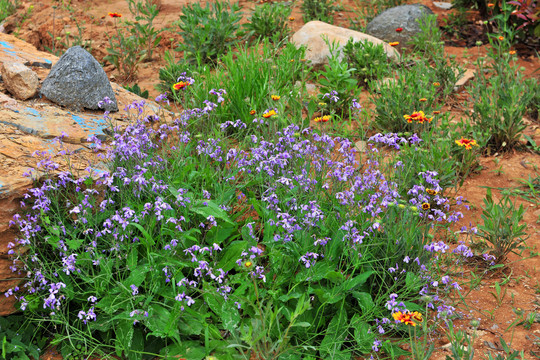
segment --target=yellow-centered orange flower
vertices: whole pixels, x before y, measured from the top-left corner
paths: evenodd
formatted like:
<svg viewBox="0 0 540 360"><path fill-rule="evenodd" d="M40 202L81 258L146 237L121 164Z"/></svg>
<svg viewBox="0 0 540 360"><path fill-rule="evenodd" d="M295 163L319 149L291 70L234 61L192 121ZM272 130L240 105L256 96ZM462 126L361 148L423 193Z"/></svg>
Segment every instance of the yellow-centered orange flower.
<svg viewBox="0 0 540 360"><path fill-rule="evenodd" d="M272 109L273 110L270 110L263 114L264 119L265 118L269 118L275 115L277 115L276 111Z"/></svg>
<svg viewBox="0 0 540 360"><path fill-rule="evenodd" d="M389 45L394 47L400 44L398 43L400 42L396 41L394 42L390 42Z"/></svg>
<svg viewBox="0 0 540 360"><path fill-rule="evenodd" d="M435 82L434 81L433 86L438 87L440 86L440 83L439 82Z"/></svg>
<svg viewBox="0 0 540 360"><path fill-rule="evenodd" d="M407 325L417 326L417 322L422 322L422 314L416 311L411 313L412 312L407 311L403 312L399 311L392 314L393 318L397 321L399 321Z"/></svg>
<svg viewBox="0 0 540 360"><path fill-rule="evenodd" d="M246 261L248 262L245 262L244 266L247 268L251 267L253 264L251 261Z"/></svg>
<svg viewBox="0 0 540 360"><path fill-rule="evenodd" d="M122 17L123 16L119 13L113 12L109 12L108 15L109 17L116 18Z"/></svg>
<svg viewBox="0 0 540 360"><path fill-rule="evenodd" d="M328 122L330 120L331 116L329 115L325 115L321 117L317 117L313 120L316 122Z"/></svg>
<svg viewBox="0 0 540 360"><path fill-rule="evenodd" d="M280 99L282 97L278 95L271 95L272 100L276 101Z"/></svg>
<svg viewBox="0 0 540 360"><path fill-rule="evenodd" d="M256 111L255 110L251 110L249 113L251 114L249 115L255 115L256 113Z"/></svg>
<svg viewBox="0 0 540 360"><path fill-rule="evenodd" d="M427 102L427 98L422 98L418 100L421 102Z"/></svg>
<svg viewBox="0 0 540 360"><path fill-rule="evenodd" d="M498 40L503 41L504 39L504 37L503 36L499 36L498 39Z"/></svg>
<svg viewBox="0 0 540 360"><path fill-rule="evenodd" d="M465 147L465 149L470 150L472 149L472 146L478 146L475 140L473 139L462 138L460 139L455 141L456 144L460 146Z"/></svg>
<svg viewBox="0 0 540 360"><path fill-rule="evenodd" d="M294 21L295 19L295 18L291 16L290 18L289 16L289 21Z"/></svg>
<svg viewBox="0 0 540 360"><path fill-rule="evenodd" d="M177 83L176 82L173 86L173 89L178 91L190 85L190 83L185 81L181 81Z"/></svg>
<svg viewBox="0 0 540 360"><path fill-rule="evenodd" d="M511 50L510 49L509 54L512 55L516 54L516 50Z"/></svg>
<svg viewBox="0 0 540 360"><path fill-rule="evenodd" d="M418 123L422 123L426 122L430 123L431 122L433 118L430 118L426 117L423 111L416 111L409 115L404 115L404 117L407 121L409 123L417 122Z"/></svg>

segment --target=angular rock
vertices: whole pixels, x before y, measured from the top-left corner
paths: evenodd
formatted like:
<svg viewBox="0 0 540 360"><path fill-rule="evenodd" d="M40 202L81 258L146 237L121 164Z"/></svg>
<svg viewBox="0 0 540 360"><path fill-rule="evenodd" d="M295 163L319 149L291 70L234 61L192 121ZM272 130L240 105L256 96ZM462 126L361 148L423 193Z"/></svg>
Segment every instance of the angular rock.
<svg viewBox="0 0 540 360"><path fill-rule="evenodd" d="M0 66L0 71L2 75L2 79L7 90L18 99L22 100L26 100L36 95L38 90L39 82L37 74L23 64L19 63L6 61Z"/></svg>
<svg viewBox="0 0 540 360"><path fill-rule="evenodd" d="M324 39L327 38L330 44L336 41L338 45L337 50L341 50L346 44L351 37L356 42L367 40L374 44L382 44L389 59L396 60L399 56L397 50L378 38L359 32L325 23L320 21L311 21L306 24L291 37L291 42L297 46L305 45L307 47L306 56L306 60L310 61L312 65L316 67L324 64L328 64L328 58L330 54L329 48Z"/></svg>
<svg viewBox="0 0 540 360"><path fill-rule="evenodd" d="M100 110L98 105L106 96L113 102L104 104L101 109L109 111L118 111L117 102L112 88L107 76L101 66L93 56L80 46L74 46L66 51L59 60L52 68L49 74L42 84L41 93L50 100L60 105L77 109L85 108L95 110Z"/></svg>
<svg viewBox="0 0 540 360"><path fill-rule="evenodd" d="M403 5L388 9L377 16L367 25L366 32L373 36L388 42L400 42L400 45L404 45L411 40L414 35L418 34L421 30L417 20L426 15L432 15L433 13L428 7L418 4L412 5ZM395 30L399 28L403 29L399 33Z"/></svg>

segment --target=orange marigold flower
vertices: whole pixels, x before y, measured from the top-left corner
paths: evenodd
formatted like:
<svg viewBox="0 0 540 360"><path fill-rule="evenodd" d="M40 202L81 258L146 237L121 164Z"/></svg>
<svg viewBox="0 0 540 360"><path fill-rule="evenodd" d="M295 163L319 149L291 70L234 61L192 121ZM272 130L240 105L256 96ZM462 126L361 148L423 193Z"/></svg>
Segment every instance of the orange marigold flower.
<svg viewBox="0 0 540 360"><path fill-rule="evenodd" d="M185 81L181 81L177 83L176 83L172 86L174 90L180 90L190 85L190 83Z"/></svg>
<svg viewBox="0 0 540 360"><path fill-rule="evenodd" d="M467 139L462 137L461 139L455 141L456 144L460 146L465 147L465 149L470 150L472 149L472 146L478 146L475 140L471 139Z"/></svg>
<svg viewBox="0 0 540 360"><path fill-rule="evenodd" d="M428 203L423 203L422 205L422 209L425 210L429 210L430 208L430 204Z"/></svg>
<svg viewBox="0 0 540 360"><path fill-rule="evenodd" d="M255 115L256 113L256 111L255 110L251 110L249 113L251 114L249 115Z"/></svg>
<svg viewBox="0 0 540 360"><path fill-rule="evenodd" d="M499 36L498 39L498 40L503 41L504 39L504 37L503 36Z"/></svg>
<svg viewBox="0 0 540 360"><path fill-rule="evenodd" d="M330 120L331 116L329 115L325 115L321 117L317 117L313 120L316 122L328 122Z"/></svg>
<svg viewBox="0 0 540 360"><path fill-rule="evenodd" d="M428 194L434 196L432 195L437 195L438 193L439 192L433 189L427 188L426 191Z"/></svg>
<svg viewBox="0 0 540 360"><path fill-rule="evenodd" d="M491 8L495 6L495 4L493 3L488 3L487 6Z"/></svg>
<svg viewBox="0 0 540 360"><path fill-rule="evenodd" d="M395 30L395 31L399 33L403 31L403 28L400 27Z"/></svg>
<svg viewBox="0 0 540 360"><path fill-rule="evenodd" d="M422 98L418 100L421 102L427 102L427 98Z"/></svg>
<svg viewBox="0 0 540 360"><path fill-rule="evenodd" d="M280 99L282 97L278 95L271 95L272 100L276 101Z"/></svg>
<svg viewBox="0 0 540 360"><path fill-rule="evenodd" d="M516 54L516 50L511 50L510 49L509 54L512 55Z"/></svg>
<svg viewBox="0 0 540 360"><path fill-rule="evenodd" d="M390 42L389 45L394 47L400 44L398 43L400 42L396 41L394 42Z"/></svg>
<svg viewBox="0 0 540 360"><path fill-rule="evenodd" d="M440 83L439 82L435 82L434 81L433 86L438 87L440 86Z"/></svg>
<svg viewBox="0 0 540 360"><path fill-rule="evenodd" d="M123 16L119 13L113 12L109 12L108 15L109 16L113 18L118 18Z"/></svg>
<svg viewBox="0 0 540 360"><path fill-rule="evenodd" d="M277 115L276 111L272 109L273 110L270 110L263 114L264 119L265 118L269 118L275 115Z"/></svg>
<svg viewBox="0 0 540 360"><path fill-rule="evenodd" d="M289 21L294 21L295 19L295 18L291 16L290 18L289 16Z"/></svg>
<svg viewBox="0 0 540 360"><path fill-rule="evenodd" d="M412 314L412 319L413 319L419 322L422 322L423 319L422 314L416 311L415 310Z"/></svg>

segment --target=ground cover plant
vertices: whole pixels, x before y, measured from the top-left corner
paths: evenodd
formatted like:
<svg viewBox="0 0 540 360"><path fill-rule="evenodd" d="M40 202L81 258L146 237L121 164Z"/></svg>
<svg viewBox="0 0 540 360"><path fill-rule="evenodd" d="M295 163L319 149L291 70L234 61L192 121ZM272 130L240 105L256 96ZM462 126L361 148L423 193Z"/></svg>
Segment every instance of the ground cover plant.
<svg viewBox="0 0 540 360"><path fill-rule="evenodd" d="M24 281L4 294L8 298L16 297L21 313L1 321L2 358L38 358L48 347L66 358L179 359L420 359L439 358L470 359L482 352L495 359L525 356L515 349L514 331L538 329L533 307L514 290L535 277L526 273L515 276L517 262L537 256L531 224L539 218L528 203L538 200L534 128L530 124L540 90L536 81L522 77L514 47L520 42L506 5L488 21L489 50L475 60L477 76L457 93L454 89L463 67L444 45L445 38L434 17L427 17L420 23L422 30L394 64L388 61L382 47L349 42L340 57L334 47L328 65L312 70L304 49L293 46L286 36L302 16L323 14L329 22L342 20L335 2L267 3L245 7L225 2L186 5L174 27L156 29L165 7L154 1L127 1L135 22L114 11L106 17L119 32L110 32L111 36L132 36L138 52L132 80L154 62L161 65L157 113L143 101L130 104L120 115L104 114L111 125L108 142L92 136L86 141L108 168L89 166L82 173L59 168L58 157L45 151L34 154L40 160L35 173L45 174L28 193L11 225L20 233L8 250L14 261L11 269ZM487 188L495 182L481 181L487 172L498 180L517 170L498 157L486 161L485 154L525 151L519 166L531 172L518 193L494 187L468 201L472 181ZM474 310L466 296L487 294L494 305ZM155 90L130 81L130 91L153 99ZM494 347L478 349L487 327L493 334ZM130 50L119 42L107 45L113 51ZM119 57L114 72L123 72ZM393 5L388 2L376 2L381 8Z"/></svg>

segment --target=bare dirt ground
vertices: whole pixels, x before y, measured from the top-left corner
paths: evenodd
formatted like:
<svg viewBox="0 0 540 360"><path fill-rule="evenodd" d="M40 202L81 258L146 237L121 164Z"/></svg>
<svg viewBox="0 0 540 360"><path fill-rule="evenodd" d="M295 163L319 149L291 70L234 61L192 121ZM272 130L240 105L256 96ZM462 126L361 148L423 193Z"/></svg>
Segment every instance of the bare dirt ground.
<svg viewBox="0 0 540 360"><path fill-rule="evenodd" d="M525 244L527 248L519 254L510 256L503 270L484 274L483 269L471 265L466 266L462 274L455 274L462 282L462 299L456 298L456 305L463 314L463 319L455 322L462 328L472 332L468 325L471 319L479 319L480 323L475 344L476 353L475 358L484 358L488 351L496 352L501 349L498 340L501 336L516 350L525 352L525 359L540 359L540 324L535 321L529 329L520 323L520 313L524 317L531 313L540 315L540 259L538 255L540 250L540 189L536 189L536 201L528 201L516 196L518 203L526 206L525 220L529 237ZM37 0L33 1L23 0L17 13L9 18L5 26L5 32L12 33L42 50L52 47L52 37L65 36L65 31L77 34L77 23L83 29L83 39L91 40L92 54L102 62L108 46L108 36L114 25L107 12L122 13L125 19L131 18L126 0L77 0L67 1ZM457 194L465 197L471 205L471 210L466 212L462 225L482 224L481 216L483 200L488 188L519 188L526 191L519 179L538 178L540 170L540 155L524 149L522 150L481 158L482 170L467 179ZM149 90L151 96L159 95L154 86L159 83L158 71L166 65L162 55L181 41L173 22L177 21L185 4L197 2L193 0L160 0L160 13L155 22L157 27L165 29L153 60L142 64L140 68L137 82L142 89ZM446 51L466 67L472 69L477 58L487 53L487 45L466 49L465 45L477 42L475 38L457 39L447 40ZM539 77L540 61L529 47L520 47L518 63L527 77ZM347 26L357 4L354 0L343 0L343 9L335 15L335 25ZM457 119L462 118L467 92L461 91L443 110L449 112ZM451 352L441 347L448 342L441 327L432 340L439 349L431 358L444 359ZM525 132L540 146L540 123L538 119L526 118L528 126ZM303 25L300 3L296 1L292 14L294 20L289 24L294 32ZM439 16L439 25L455 10L443 10L434 6L431 0L420 0ZM258 2L241 0L240 4L244 10L244 21ZM482 34L473 28L480 18L474 13L468 17L472 28L470 34L481 39ZM119 76L116 70L109 64L103 65L112 81ZM502 285L501 293L497 295L495 283ZM499 190L493 190L495 197L499 197ZM364 108L369 108L369 104L363 101ZM363 93L361 100L367 99L367 95ZM28 16L29 12L30 5L34 7Z"/></svg>

